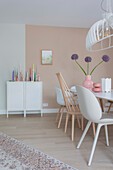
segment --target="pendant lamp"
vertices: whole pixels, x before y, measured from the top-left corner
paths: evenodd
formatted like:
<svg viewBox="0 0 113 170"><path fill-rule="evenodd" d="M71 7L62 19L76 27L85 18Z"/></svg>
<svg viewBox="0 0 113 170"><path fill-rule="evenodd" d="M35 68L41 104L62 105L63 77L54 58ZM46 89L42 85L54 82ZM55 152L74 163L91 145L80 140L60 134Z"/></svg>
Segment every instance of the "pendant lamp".
<svg viewBox="0 0 113 170"><path fill-rule="evenodd" d="M95 51L99 51L111 48L113 47L113 41L112 43L113 39L112 41L113 33L113 15L111 7L111 0L103 0L101 2L101 7L103 11L103 19L98 21L93 25L92 26L88 32L86 39L86 48L87 50L92 52ZM106 1L106 9L103 8L103 5L104 1Z"/></svg>

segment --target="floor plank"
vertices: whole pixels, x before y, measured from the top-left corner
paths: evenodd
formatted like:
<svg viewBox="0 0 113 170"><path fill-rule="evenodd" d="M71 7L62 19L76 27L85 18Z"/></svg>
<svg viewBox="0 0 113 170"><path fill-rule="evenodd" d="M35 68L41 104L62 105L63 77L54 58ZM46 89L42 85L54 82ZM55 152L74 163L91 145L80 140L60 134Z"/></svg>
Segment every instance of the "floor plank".
<svg viewBox="0 0 113 170"><path fill-rule="evenodd" d="M94 170L94 169L99 170L108 170L113 169L113 126L109 127L109 133L110 147L105 146L105 142L104 129L101 130L100 136L97 145L92 164L93 165L89 168L87 165L93 141L93 132L91 127L84 141L79 150L76 149L76 146L81 136L82 132L77 126L77 122L75 120L75 139L73 143L71 140L71 121L69 121L67 132L66 134L64 133L65 115L63 116L63 120L61 124L61 128L59 129L58 130L57 125L55 122L56 114L46 114L41 119L40 115L29 115L25 118L21 115L9 115L9 117L7 120L6 116L0 116L0 131L25 143L29 145L62 161L80 170L85 170L89 169Z"/></svg>

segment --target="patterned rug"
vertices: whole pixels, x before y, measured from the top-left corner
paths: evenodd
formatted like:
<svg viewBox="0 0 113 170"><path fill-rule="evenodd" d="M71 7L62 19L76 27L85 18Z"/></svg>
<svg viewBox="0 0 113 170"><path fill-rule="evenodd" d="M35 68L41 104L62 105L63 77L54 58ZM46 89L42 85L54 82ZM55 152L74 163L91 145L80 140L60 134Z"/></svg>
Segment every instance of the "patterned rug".
<svg viewBox="0 0 113 170"><path fill-rule="evenodd" d="M12 169L17 170L74 170L76 169L68 165L45 154L23 143L0 132L0 170L8 170Z"/></svg>

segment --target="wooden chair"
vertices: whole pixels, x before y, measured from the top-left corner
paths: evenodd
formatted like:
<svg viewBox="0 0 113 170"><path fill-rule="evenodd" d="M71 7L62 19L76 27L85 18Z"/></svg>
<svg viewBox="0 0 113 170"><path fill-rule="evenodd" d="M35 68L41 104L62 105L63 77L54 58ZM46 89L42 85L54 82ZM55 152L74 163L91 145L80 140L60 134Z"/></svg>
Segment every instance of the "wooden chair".
<svg viewBox="0 0 113 170"><path fill-rule="evenodd" d="M57 114L56 120L56 124L58 121L58 125L58 128L60 128L61 123L64 110L66 108L65 103L62 92L60 88L56 88L57 98L57 102L59 105L59 110ZM59 116L60 115L60 120L59 118L59 123L58 120ZM61 110L61 116L60 113L60 112Z"/></svg>
<svg viewBox="0 0 113 170"><path fill-rule="evenodd" d="M76 97L78 100L77 94L76 87L77 86L73 86L69 89L72 90L76 91L76 92L73 93L74 100ZM81 120L81 128L83 131L84 127L84 119L82 115ZM76 99L76 103L78 106L78 101Z"/></svg>
<svg viewBox="0 0 113 170"><path fill-rule="evenodd" d="M75 114L77 119L77 120L79 128L80 128L80 121L78 117L79 114L80 116L81 114L82 118L83 121L83 117L80 112L79 108L76 103L76 100L78 99L74 99L74 98L67 85L61 74L62 73L58 73L56 74L59 81L62 92L64 99L66 107L67 114L66 115L65 130L65 134L67 130L68 121L69 117L70 114L72 117L72 142L74 139L74 128Z"/></svg>

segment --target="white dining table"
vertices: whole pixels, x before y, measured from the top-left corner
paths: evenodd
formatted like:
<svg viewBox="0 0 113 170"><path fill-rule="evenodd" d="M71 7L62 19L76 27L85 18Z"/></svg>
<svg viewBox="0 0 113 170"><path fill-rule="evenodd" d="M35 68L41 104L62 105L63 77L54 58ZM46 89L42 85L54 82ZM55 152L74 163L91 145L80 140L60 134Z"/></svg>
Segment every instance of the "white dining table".
<svg viewBox="0 0 113 170"><path fill-rule="evenodd" d="M113 90L112 88L111 92L93 92L94 95L99 99L102 110L104 112L103 100L106 100L113 101ZM75 90L70 90L72 93L77 95L77 91Z"/></svg>

